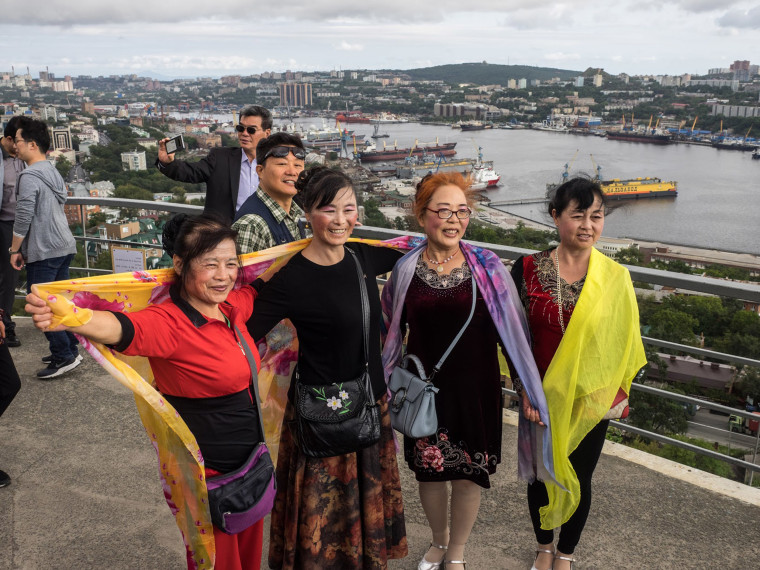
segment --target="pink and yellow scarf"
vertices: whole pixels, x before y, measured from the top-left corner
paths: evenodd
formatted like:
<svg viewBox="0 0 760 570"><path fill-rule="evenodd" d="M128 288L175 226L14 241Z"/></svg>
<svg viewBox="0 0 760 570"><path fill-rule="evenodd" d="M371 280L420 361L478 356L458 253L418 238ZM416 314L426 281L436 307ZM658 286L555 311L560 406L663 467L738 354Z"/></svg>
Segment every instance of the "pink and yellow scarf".
<svg viewBox="0 0 760 570"><path fill-rule="evenodd" d="M207 501L204 464L197 442L179 415L155 388L151 369L147 358L125 356L101 344L92 342L80 336L82 345L104 369L133 392L142 422L157 453L165 498L175 518L186 545L198 570L214 568L215 554L212 526ZM168 299L169 287L177 277L171 268L101 276L34 285L32 290L52 307L54 314L53 328L59 324L74 327L89 322L93 310L133 312ZM272 457L276 458L292 368L297 357L297 337L289 322L286 327L292 334L270 335L259 373L259 387L266 438ZM303 240L242 256L239 283L248 283L268 271L274 272L296 253L308 245L310 240ZM402 248L406 245L402 239L385 242L351 239L377 246Z"/></svg>

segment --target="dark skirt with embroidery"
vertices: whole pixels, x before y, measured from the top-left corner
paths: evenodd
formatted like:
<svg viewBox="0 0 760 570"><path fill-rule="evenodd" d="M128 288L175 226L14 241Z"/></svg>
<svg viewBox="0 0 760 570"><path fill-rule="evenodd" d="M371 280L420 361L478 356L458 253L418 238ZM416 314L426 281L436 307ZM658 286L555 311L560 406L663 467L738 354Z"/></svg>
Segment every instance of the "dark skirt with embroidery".
<svg viewBox="0 0 760 570"><path fill-rule="evenodd" d="M501 457L502 415L501 381L498 359L498 335L481 294L478 293L476 308L472 321L432 382L441 390L435 397L439 428L436 435L416 440L404 437L405 460L420 482L432 482L467 479L485 488L490 488L490 475L494 473ZM410 284L405 301L405 319L410 329L407 352L419 356L429 374L465 322L471 309L472 293L469 269L465 265L448 276L440 276L420 264Z"/></svg>
<svg viewBox="0 0 760 570"><path fill-rule="evenodd" d="M408 553L400 481L387 400L384 395L381 402L381 440L376 444L359 452L328 458L312 458L304 456L287 425L295 418L292 403L287 405L276 470L278 490L271 516L269 566L273 569L382 569L387 567L387 560L405 557Z"/></svg>

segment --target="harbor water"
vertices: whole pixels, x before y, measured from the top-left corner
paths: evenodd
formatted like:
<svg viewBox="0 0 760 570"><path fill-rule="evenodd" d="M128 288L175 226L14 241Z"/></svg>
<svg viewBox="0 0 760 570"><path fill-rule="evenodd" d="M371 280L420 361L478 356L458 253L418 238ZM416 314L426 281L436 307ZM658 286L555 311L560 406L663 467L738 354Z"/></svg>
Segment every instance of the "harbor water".
<svg viewBox="0 0 760 570"><path fill-rule="evenodd" d="M673 144L665 146L607 140L601 137L528 130L507 130L497 129L463 132L446 127L408 123L387 125L382 129L390 135L386 143L407 147L415 141L457 141L457 157L476 157L478 145L483 148L484 160L493 160L495 169L501 176L501 186L485 194L494 202L544 196L547 183L560 181L565 163L571 164L570 173L595 174L594 163L602 167L603 179L619 178L654 177L678 182L677 198L647 199L615 202L616 209L607 217L604 234L613 237L627 237L729 251L760 254L760 161L752 159L749 152L730 151L695 145ZM542 203L503 207L506 211L544 223L551 223ZM359 133L372 134L370 125L349 125Z"/></svg>
<svg viewBox="0 0 760 570"><path fill-rule="evenodd" d="M560 181L565 163L571 164L570 174L581 173L593 175L595 170L592 160L601 167L603 179L621 178L654 177L678 182L677 198L647 199L615 202L616 209L606 218L604 234L608 236L633 238L736 252L760 254L760 161L752 159L750 153L687 144L655 145L608 140L600 137L530 130L511 130L495 129L462 132L449 127L414 123L382 124L380 132L389 134L388 138L378 139L378 145L409 147L416 142L457 142L457 158L475 158L480 145L485 160L491 160L501 177L501 186L485 193L494 202L540 197L545 194L546 184ZM532 203L501 208L514 214L544 223L552 223L541 204ZM352 123L343 125L370 140L373 125ZM295 120L304 126L322 123L319 118Z"/></svg>

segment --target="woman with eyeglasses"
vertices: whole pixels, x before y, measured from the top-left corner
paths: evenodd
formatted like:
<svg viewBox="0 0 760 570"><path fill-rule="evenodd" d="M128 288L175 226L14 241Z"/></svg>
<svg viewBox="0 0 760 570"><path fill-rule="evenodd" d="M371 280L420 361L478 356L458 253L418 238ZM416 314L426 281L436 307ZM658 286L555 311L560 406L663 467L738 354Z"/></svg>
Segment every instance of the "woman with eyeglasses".
<svg viewBox="0 0 760 570"><path fill-rule="evenodd" d="M498 351L499 344L523 377L539 382L527 339L527 324L511 278L496 254L461 241L469 223L474 194L468 181L460 173L440 173L426 176L417 186L413 212L428 238L398 262L383 292L382 301L388 332L383 352L386 379L401 359L403 338L408 328L407 352L420 358L428 377L466 322L462 335L431 381L439 390L435 398L438 426L436 434L418 439L404 437L404 457L419 483L420 498L433 539L417 566L421 570L436 570L445 561L446 570L465 568L464 549L478 514L482 488L490 488L490 479L501 460L502 404Z"/></svg>
<svg viewBox="0 0 760 570"><path fill-rule="evenodd" d="M261 289L248 327L254 339L259 339L283 319L291 319L298 336L298 380L294 372L285 411L277 463L277 494L271 517L269 567L275 569L384 569L388 560L407 556L407 546L401 489L380 354L381 311L376 276L390 271L402 254L388 247L374 247L364 243L347 242L358 218L357 197L350 179L344 173L318 166L302 173L296 185L313 237L307 246L291 258ZM297 436L296 383L309 387L338 384L358 378L366 368L369 373L373 401L379 405L380 441L357 451L324 457L308 456ZM324 414L346 412L352 402L341 394L325 399ZM369 304L368 340L365 344L360 277L357 273L357 262L361 269Z"/></svg>

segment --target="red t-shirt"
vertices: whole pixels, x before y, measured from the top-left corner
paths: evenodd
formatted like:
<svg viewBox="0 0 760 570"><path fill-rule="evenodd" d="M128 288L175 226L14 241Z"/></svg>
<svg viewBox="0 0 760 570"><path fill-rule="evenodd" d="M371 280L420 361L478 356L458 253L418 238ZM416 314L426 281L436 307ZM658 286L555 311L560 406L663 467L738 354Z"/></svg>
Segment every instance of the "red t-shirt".
<svg viewBox="0 0 760 570"><path fill-rule="evenodd" d="M122 341L113 348L127 355L139 355L148 357L159 391L164 394L189 398L205 398L222 396L238 392L247 388L251 379L251 371L242 347L238 344L235 332L225 322L206 318L180 297L174 298L131 314L124 314L133 327L125 326ZM231 291L226 301L220 305L220 309L242 334L252 351L258 368L260 363L255 344L247 331L246 324L252 313L256 290L247 285L239 289Z"/></svg>

